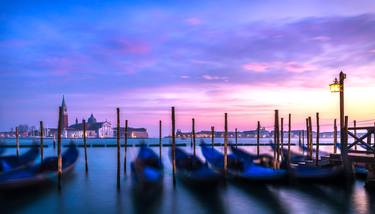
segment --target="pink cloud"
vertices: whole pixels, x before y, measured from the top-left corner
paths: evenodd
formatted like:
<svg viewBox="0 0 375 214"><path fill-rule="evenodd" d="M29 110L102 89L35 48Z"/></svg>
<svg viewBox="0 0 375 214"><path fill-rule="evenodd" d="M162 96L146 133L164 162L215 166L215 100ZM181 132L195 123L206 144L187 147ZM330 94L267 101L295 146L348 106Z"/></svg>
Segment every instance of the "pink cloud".
<svg viewBox="0 0 375 214"><path fill-rule="evenodd" d="M299 63L292 61L287 62L275 61L276 62L264 63L249 63L242 65L242 68L247 71L254 72L258 72L260 73L269 71L273 69L279 70L284 69L290 72L297 73L301 73L310 70L312 70L316 67L308 63Z"/></svg>
<svg viewBox="0 0 375 214"><path fill-rule="evenodd" d="M188 18L184 20L188 25L194 26L202 24L202 20L196 17L190 17L192 18Z"/></svg>
<svg viewBox="0 0 375 214"><path fill-rule="evenodd" d="M121 52L125 53L138 54L146 54L150 52L150 47L147 43L138 41L120 40L119 42L118 40L119 47Z"/></svg>
<svg viewBox="0 0 375 214"><path fill-rule="evenodd" d="M327 36L317 36L312 39L314 40L324 42L331 40L331 38Z"/></svg>
<svg viewBox="0 0 375 214"><path fill-rule="evenodd" d="M244 64L242 67L244 70L258 72L266 72L264 71L268 70L269 66L263 63L246 63L248 64Z"/></svg>
<svg viewBox="0 0 375 214"><path fill-rule="evenodd" d="M297 73L301 73L309 70L313 70L314 68L315 67L310 64L306 63L287 62L283 67L288 71L291 72Z"/></svg>
<svg viewBox="0 0 375 214"><path fill-rule="evenodd" d="M202 78L206 80L211 80L209 81L214 80L226 80L229 78L222 76L216 76L210 75L204 74L206 75L202 75Z"/></svg>

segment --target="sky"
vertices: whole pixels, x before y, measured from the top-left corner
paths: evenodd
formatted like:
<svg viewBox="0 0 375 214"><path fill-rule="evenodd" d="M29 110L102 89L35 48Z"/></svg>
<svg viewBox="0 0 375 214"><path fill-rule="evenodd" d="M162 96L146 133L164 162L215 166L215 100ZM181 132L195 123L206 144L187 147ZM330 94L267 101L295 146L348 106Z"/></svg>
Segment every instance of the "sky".
<svg viewBox="0 0 375 214"><path fill-rule="evenodd" d="M163 121L165 135L170 133L170 107L176 106L177 129L190 130L191 119L195 117L197 130L208 130L212 125L222 131L225 111L229 116L229 129L249 130L255 128L258 120L265 127L272 128L274 112L278 108L282 117L292 114L292 129L303 128L307 117L320 113L322 130L332 130L333 118L338 118L339 96L329 92L329 85L342 69L347 75L345 105L350 120L367 121L375 120L375 3L371 1L339 1L256 0L248 1L63 1L59 3L44 1L1 1L0 10L0 130L6 131L19 124L37 125L42 119L48 128L57 126L58 107L64 94L67 103L70 123L88 117L92 112L97 120L115 122L116 107L121 108L121 122L128 118L130 127L146 127L151 136L157 136L159 119Z"/></svg>

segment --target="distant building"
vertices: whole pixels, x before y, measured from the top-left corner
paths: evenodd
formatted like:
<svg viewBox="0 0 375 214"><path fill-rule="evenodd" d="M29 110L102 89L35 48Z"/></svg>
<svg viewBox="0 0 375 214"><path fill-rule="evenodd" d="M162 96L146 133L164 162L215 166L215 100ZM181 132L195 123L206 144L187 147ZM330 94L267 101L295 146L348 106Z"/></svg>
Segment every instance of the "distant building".
<svg viewBox="0 0 375 214"><path fill-rule="evenodd" d="M146 129L144 128L136 128L128 127L128 138L148 138L148 133ZM120 127L120 135L122 139L125 135L125 129L124 127ZM117 128L113 128L114 137L118 136L117 135Z"/></svg>
<svg viewBox="0 0 375 214"><path fill-rule="evenodd" d="M101 138L111 138L115 135L113 135L113 130L110 122L106 121L102 122L97 122L96 118L91 114L87 121L86 126L86 136L88 137ZM66 129L65 130L65 136L69 138L79 138L83 136L83 123L78 123L78 119L76 119L76 123L75 124L70 126Z"/></svg>

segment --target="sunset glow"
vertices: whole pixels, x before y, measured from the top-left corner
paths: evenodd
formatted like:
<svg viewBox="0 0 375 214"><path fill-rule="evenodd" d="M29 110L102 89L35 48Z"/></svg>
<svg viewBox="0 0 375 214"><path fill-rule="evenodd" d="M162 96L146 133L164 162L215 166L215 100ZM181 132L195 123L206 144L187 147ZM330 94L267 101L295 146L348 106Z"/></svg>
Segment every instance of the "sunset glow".
<svg viewBox="0 0 375 214"><path fill-rule="evenodd" d="M104 3L68 5L51 3L36 7L12 4L4 5L1 12L0 57L0 80L2 100L0 104L0 130L7 130L21 123L37 125L40 120L45 121L47 127L55 127L57 123L57 109L64 94L66 99L71 122L87 117L92 113L100 120L115 121L115 108L120 106L122 119L128 119L131 126L147 128L151 136L157 136L159 118L165 122L165 129L170 128L170 106L176 107L178 129L189 130L192 117L196 118L197 130L208 130L213 125L222 131L224 111L229 113L229 128L244 130L254 129L258 120L266 127L272 128L274 110L278 108L284 117L291 113L294 121L293 128L304 128L304 118L320 112L324 130L332 130L333 118L338 118L338 95L330 92L329 85L342 69L347 74L346 87L346 113L351 120L364 120L375 119L375 5L369 1L329 1L290 1L288 5L277 1L230 4L224 0L221 5L197 2L187 5L170 2L164 5L134 1L130 4L116 3L116 7Z"/></svg>

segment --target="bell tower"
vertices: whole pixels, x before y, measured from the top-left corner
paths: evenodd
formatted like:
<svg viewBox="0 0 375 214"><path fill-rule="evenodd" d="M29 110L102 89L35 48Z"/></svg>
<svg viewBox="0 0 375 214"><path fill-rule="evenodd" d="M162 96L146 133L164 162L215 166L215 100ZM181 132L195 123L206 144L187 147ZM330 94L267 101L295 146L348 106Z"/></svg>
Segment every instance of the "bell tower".
<svg viewBox="0 0 375 214"><path fill-rule="evenodd" d="M63 110L63 122L62 120L63 127L64 129L68 128L68 116L67 107L65 101L64 94L63 97L61 106Z"/></svg>

